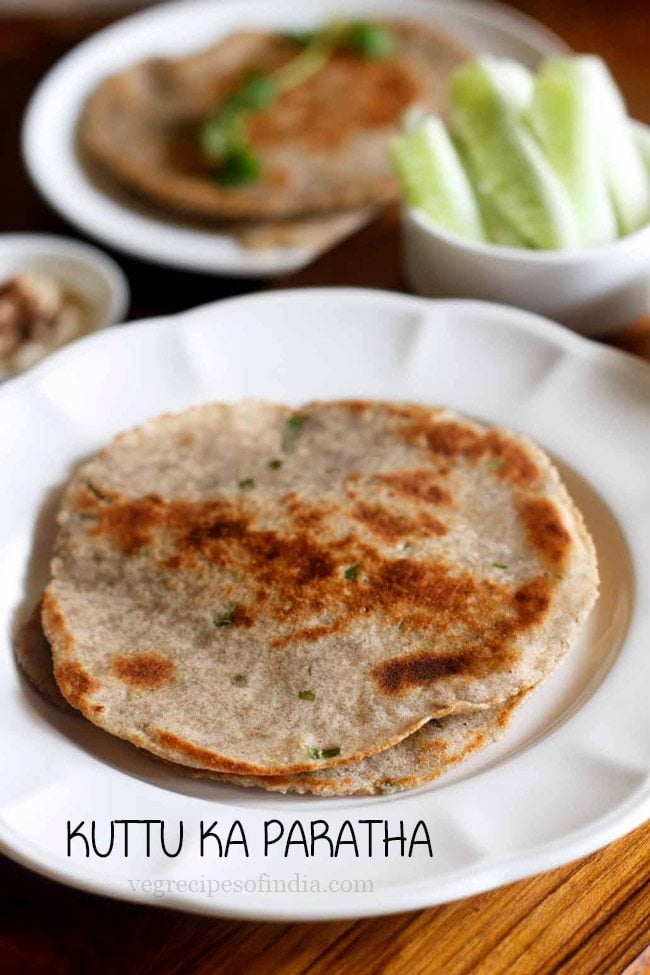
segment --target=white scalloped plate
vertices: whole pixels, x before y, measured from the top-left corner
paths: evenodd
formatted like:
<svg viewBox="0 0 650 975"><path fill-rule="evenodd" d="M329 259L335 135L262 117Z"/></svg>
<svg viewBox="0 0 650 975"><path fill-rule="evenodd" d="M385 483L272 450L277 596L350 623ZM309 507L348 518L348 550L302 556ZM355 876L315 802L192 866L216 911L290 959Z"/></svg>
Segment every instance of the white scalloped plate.
<svg viewBox="0 0 650 975"><path fill-rule="evenodd" d="M239 276L272 276L296 270L317 257L318 247L291 247L256 250L244 248L232 235L163 218L152 209L133 208L102 192L88 177L78 159L75 144L77 120L85 100L102 78L129 64L152 55L178 56L202 47L221 36L243 27L306 28L343 14L350 17L387 16L409 17L437 23L476 50L514 58L534 67L541 57L566 52L568 46L549 30L527 16L498 3L463 0L312 0L302 4L289 0L188 0L156 6L123 19L85 41L62 59L43 80L30 103L23 131L23 155L32 179L49 204L78 228L108 245L147 260L194 271Z"/></svg>
<svg viewBox="0 0 650 975"><path fill-rule="evenodd" d="M77 342L0 391L3 503L0 507L0 739L3 743L3 773L0 779L0 848L17 860L57 880L100 893L208 913L258 919L319 919L388 913L454 899L559 865L596 849L643 822L650 808L650 652L650 368L629 356L594 344L526 312L483 303L427 300L372 291L327 289L280 292L220 302L177 316L115 328ZM76 717L62 715L39 700L17 675L10 649L10 624L32 605L45 581L57 492L75 464L122 429L158 413L208 400L240 398L249 394L297 403L306 399L355 396L401 398L448 405L488 421L511 425L538 440L556 459L597 543L603 591L581 639L554 677L520 708L506 737L436 783L408 793L386 797L330 800L270 795L214 783L180 779L161 764ZM272 855L262 858L259 840L264 819L326 819L333 830L345 819L387 818L393 830L423 818L428 826L435 856L384 857L381 846L371 859L362 848L358 860L343 846L340 858ZM162 819L171 825L184 820L186 841L178 859L166 859L155 847L148 859L137 835L127 857L65 857L65 821L98 820L101 838L110 819ZM321 892L267 893L264 889L214 893L176 889L156 899L128 882L146 878L175 882L213 878L254 882L262 872L286 883L296 876L320 883ZM195 839L200 819L228 824L239 818L251 842L250 858L200 859ZM332 893L327 885L342 879L372 881L373 892Z"/></svg>

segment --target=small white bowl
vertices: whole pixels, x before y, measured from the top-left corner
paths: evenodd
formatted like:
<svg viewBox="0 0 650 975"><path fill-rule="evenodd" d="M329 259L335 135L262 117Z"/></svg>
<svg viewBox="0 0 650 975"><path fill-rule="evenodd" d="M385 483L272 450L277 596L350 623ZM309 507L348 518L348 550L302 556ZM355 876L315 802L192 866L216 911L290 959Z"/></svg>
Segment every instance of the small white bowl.
<svg viewBox="0 0 650 975"><path fill-rule="evenodd" d="M567 251L537 251L469 241L440 229L424 214L406 206L402 212L402 261L407 284L414 292L427 297L465 297L492 301L519 307L557 321L584 335L595 336L611 332L632 322L650 311L650 225L606 245Z"/></svg>
<svg viewBox="0 0 650 975"><path fill-rule="evenodd" d="M94 331L124 320L129 305L129 290L126 276L113 260L97 248L75 240L52 235L20 234L2 234L0 238L0 284L21 271L31 270L50 275L66 288L79 295L88 311L87 331Z"/></svg>

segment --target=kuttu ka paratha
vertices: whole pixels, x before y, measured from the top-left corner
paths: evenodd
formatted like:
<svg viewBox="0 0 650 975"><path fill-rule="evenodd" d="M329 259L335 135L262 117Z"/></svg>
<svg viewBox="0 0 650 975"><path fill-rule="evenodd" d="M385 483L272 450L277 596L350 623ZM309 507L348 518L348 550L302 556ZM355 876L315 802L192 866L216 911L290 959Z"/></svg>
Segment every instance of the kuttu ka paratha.
<svg viewBox="0 0 650 975"><path fill-rule="evenodd" d="M414 103L437 113L443 108L449 71L468 56L466 51L448 36L427 24L391 23L397 46L394 55L376 60L339 50L315 75L250 116L248 126L249 142L263 165L263 178L253 185L221 187L211 178L214 165L199 148L198 129L252 71L272 72L296 56L296 45L282 35L250 31L233 34L199 54L177 60L154 59L141 62L104 81L87 102L80 124L81 148L125 184L170 209L217 219L284 217L382 202L397 197L397 185L386 149L404 110Z"/></svg>
<svg viewBox="0 0 650 975"><path fill-rule="evenodd" d="M250 788L260 788L266 791L326 796L393 793L422 784L437 778L485 746L499 739L507 729L513 712L522 699L520 695L497 708L430 721L393 747L356 762L318 771L285 776L249 776L190 769L186 766L167 763L171 769L186 776L208 778ZM75 713L62 695L54 678L51 649L42 629L39 605L33 615L17 634L15 645L16 656L23 673L45 699L60 709Z"/></svg>
<svg viewBox="0 0 650 975"><path fill-rule="evenodd" d="M95 723L167 759L193 766L238 773L285 774L356 760L393 745L433 717L493 707L546 678L563 656L596 598L597 572L594 550L581 518L545 453L520 437L465 420L447 411L412 405L364 402L311 404L297 412L276 404L248 401L235 405L208 405L154 420L119 437L74 475L64 498L52 578L43 599L43 624L53 651L56 679L65 697Z"/></svg>

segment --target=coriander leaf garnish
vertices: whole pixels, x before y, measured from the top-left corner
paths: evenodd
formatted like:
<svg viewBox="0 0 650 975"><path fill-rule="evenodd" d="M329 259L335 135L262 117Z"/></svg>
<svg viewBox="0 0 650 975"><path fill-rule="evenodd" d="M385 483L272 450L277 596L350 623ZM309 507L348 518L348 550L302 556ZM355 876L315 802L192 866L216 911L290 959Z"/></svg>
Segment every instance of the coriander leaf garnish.
<svg viewBox="0 0 650 975"><path fill-rule="evenodd" d="M493 562L492 565L495 569L496 568L503 570L506 570L508 567L508 565L504 563L497 562Z"/></svg>
<svg viewBox="0 0 650 975"><path fill-rule="evenodd" d="M386 780L380 784L379 789L382 794L388 794L396 792L403 791L405 787L401 783L391 780Z"/></svg>
<svg viewBox="0 0 650 975"><path fill-rule="evenodd" d="M343 573L344 578L349 581L353 581L357 579L359 568L359 564L352 564L345 569Z"/></svg>
<svg viewBox="0 0 650 975"><path fill-rule="evenodd" d="M105 502L110 500L110 498L99 490L92 482L88 480L85 483L86 488L99 500Z"/></svg>
<svg viewBox="0 0 650 975"><path fill-rule="evenodd" d="M494 470L502 470L506 462L501 458L495 457L488 460L488 467Z"/></svg>
<svg viewBox="0 0 650 975"><path fill-rule="evenodd" d="M284 39L301 46L305 46L313 41L317 33L315 30L305 30L303 31L288 31L283 34Z"/></svg>
<svg viewBox="0 0 650 975"><path fill-rule="evenodd" d="M397 627L398 630L403 630L405 623L405 619L404 621L403 619L398 622Z"/></svg>
<svg viewBox="0 0 650 975"><path fill-rule="evenodd" d="M276 470L282 467L283 463L283 459L274 458L269 461L267 465L268 469Z"/></svg>
<svg viewBox="0 0 650 975"><path fill-rule="evenodd" d="M298 697L300 700L309 701L311 702L315 700L315 695L313 691L307 690L303 690L298 693Z"/></svg>
<svg viewBox="0 0 650 975"><path fill-rule="evenodd" d="M312 676L312 665L310 664L308 668L308 675L311 676Z"/></svg>
<svg viewBox="0 0 650 975"><path fill-rule="evenodd" d="M308 419L307 415L299 413L294 413L288 417L285 423L285 428L282 447L284 451L290 451L293 447L296 439L298 435Z"/></svg>
<svg viewBox="0 0 650 975"><path fill-rule="evenodd" d="M243 687L248 685L248 678L242 674L238 674L233 677L231 683L235 686L239 687Z"/></svg>
<svg viewBox="0 0 650 975"><path fill-rule="evenodd" d="M276 84L272 76L260 71L253 71L249 75L238 92L237 98L240 105L251 110L257 110L269 104L276 97Z"/></svg>
<svg viewBox="0 0 650 975"><path fill-rule="evenodd" d="M231 607L219 616L213 619L213 625L217 628L224 628L232 626L235 622L237 613L240 607L237 603Z"/></svg>
<svg viewBox="0 0 650 975"><path fill-rule="evenodd" d="M138 549L137 554L140 557L148 557L151 553L151 548L143 545Z"/></svg>
<svg viewBox="0 0 650 975"><path fill-rule="evenodd" d="M307 749L307 754L309 758L316 759L327 759L339 756L341 751L340 747L332 747L324 749L314 746L309 746Z"/></svg>
<svg viewBox="0 0 650 975"><path fill-rule="evenodd" d="M254 184L259 180L262 168L260 160L256 153L247 146L243 145L233 145L227 148L219 165L214 174L214 179L219 185L231 187Z"/></svg>
<svg viewBox="0 0 650 975"><path fill-rule="evenodd" d="M366 58L377 59L391 55L395 47L395 37L388 29L380 25L361 22L351 24L335 20L319 30L299 32L283 36L300 46L299 52L286 63L271 73L252 71L234 92L223 102L217 112L202 125L199 134L199 142L206 156L219 162L212 177L219 185L227 187L244 186L257 183L262 175L262 161L250 144L246 121L247 114L266 108L280 95L304 83L324 66L337 49L346 48Z"/></svg>
<svg viewBox="0 0 650 975"><path fill-rule="evenodd" d="M286 422L287 428L294 431L300 430L307 420L307 416L299 413L295 413L288 418Z"/></svg>
<svg viewBox="0 0 650 975"><path fill-rule="evenodd" d="M255 481L252 477L248 477L243 479L238 482L238 487L242 490L247 490L252 489L255 485Z"/></svg>
<svg viewBox="0 0 650 975"><path fill-rule="evenodd" d="M389 56L394 52L396 44L394 34L384 26L370 23L359 22L352 25L346 33L346 42L351 49L369 59L378 60Z"/></svg>

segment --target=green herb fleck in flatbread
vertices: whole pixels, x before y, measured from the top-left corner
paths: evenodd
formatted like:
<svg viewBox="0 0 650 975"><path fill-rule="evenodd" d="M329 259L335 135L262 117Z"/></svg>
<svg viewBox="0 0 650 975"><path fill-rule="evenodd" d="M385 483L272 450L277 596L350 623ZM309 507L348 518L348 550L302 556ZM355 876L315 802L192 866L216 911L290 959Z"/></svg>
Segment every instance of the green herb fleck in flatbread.
<svg viewBox="0 0 650 975"><path fill-rule="evenodd" d="M305 701L309 701L311 702L315 700L315 695L313 691L307 690L301 690L298 694L299 699Z"/></svg>
<svg viewBox="0 0 650 975"><path fill-rule="evenodd" d="M213 619L213 624L215 628L224 628L232 626L235 623L239 605L234 605L219 616Z"/></svg>
<svg viewBox="0 0 650 975"><path fill-rule="evenodd" d="M340 747L332 747L323 749L315 746L309 746L307 749L307 754L309 758L316 759L330 759L339 756L341 751Z"/></svg>

